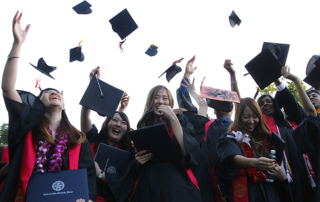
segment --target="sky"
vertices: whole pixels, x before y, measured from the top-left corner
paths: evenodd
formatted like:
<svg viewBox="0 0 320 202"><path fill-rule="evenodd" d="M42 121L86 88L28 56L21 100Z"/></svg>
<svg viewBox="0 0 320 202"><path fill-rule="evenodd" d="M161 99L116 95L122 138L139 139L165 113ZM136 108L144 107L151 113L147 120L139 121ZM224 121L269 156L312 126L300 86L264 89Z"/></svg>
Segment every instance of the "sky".
<svg viewBox="0 0 320 202"><path fill-rule="evenodd" d="M89 72L97 66L101 66L102 80L128 93L130 97L130 102L126 111L133 129L142 116L148 92L152 88L157 85L163 85L169 88L175 99L175 104L174 108L178 108L175 91L179 87L187 61L196 54L196 59L194 63L198 68L192 76L196 78L196 89L199 89L202 78L207 75L204 85L227 90L231 90L229 74L223 67L224 59L231 59L236 71L241 97L253 97L257 86L250 75L242 77L247 72L244 66L260 52L264 42L270 42L290 44L290 48L287 63L291 68L291 72L304 80L307 63L312 56L319 53L318 16L320 1L292 1L282 0L258 1L254 0L242 1L233 0L227 1L200 0L196 1L183 0L143 1L130 0L114 1L88 0L93 11L90 15L79 15L71 8L82 1L72 0L65 1L59 0L52 1L44 0L3 0L2 5L3 9L0 13L1 32L0 43L0 67L2 72L13 42L12 27L12 20L16 11L23 12L22 27L31 24L27 39L23 45L19 60L19 66L16 89L28 91L38 95L40 90L35 87L36 78L40 78L40 73L28 63L36 64L42 56L49 66L56 66L57 70L51 73L55 80L43 75L41 77L41 88L53 87L64 92L66 112L72 124L80 130L80 117L81 107L79 103L89 83ZM125 8L129 11L139 28L131 34L123 45L124 51L120 53L119 46L120 38L112 29L109 20ZM182 68L182 72L178 74L168 83L164 76L158 78L174 61L183 57L185 59L178 65ZM82 49L86 59L82 62L75 61L69 64L69 50L77 46L83 38ZM241 25L231 28L228 18L233 9L242 21ZM3 99L0 99L0 124L9 122ZM158 55L150 57L144 53L153 42L158 48ZM93 112L91 118L98 128L103 124L104 118ZM209 116L214 118L213 110L209 109Z"/></svg>

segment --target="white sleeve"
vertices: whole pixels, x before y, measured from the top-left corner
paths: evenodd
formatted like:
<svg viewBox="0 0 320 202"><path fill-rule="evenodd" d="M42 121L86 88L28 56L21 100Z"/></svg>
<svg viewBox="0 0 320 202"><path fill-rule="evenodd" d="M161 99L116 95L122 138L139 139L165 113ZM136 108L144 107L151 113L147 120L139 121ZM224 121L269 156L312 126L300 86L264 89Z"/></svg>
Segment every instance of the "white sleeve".
<svg viewBox="0 0 320 202"><path fill-rule="evenodd" d="M286 86L285 86L284 82L281 82L281 84L277 86L276 87L278 91L280 91L284 90Z"/></svg>

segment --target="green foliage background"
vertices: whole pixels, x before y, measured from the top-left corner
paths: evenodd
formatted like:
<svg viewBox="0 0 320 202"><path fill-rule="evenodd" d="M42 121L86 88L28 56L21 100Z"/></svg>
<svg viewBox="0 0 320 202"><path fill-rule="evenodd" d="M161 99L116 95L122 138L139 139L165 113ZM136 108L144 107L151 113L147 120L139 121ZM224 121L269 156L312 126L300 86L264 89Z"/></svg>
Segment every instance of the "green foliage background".
<svg viewBox="0 0 320 202"><path fill-rule="evenodd" d="M8 143L8 124L4 123L3 123L0 128L0 146L6 146Z"/></svg>

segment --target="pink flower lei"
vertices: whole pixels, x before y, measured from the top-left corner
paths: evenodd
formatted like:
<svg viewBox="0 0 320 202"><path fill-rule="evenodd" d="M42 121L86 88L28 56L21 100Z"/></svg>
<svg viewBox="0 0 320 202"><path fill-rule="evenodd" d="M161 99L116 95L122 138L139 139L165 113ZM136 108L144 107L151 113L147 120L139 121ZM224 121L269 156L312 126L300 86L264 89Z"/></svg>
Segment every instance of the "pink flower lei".
<svg viewBox="0 0 320 202"><path fill-rule="evenodd" d="M47 142L39 141L38 145L38 149L37 156L34 169L34 172L38 173L53 172L61 171L62 160L64 157L64 150L68 147L66 146L67 140L67 133L65 132L58 138L59 134L60 126L56 129L55 138L57 142L50 160L46 158L46 154L50 154L52 152L48 149L52 146ZM49 166L47 172L46 170L44 166L44 165L48 163L49 163ZM52 131L49 126L48 130L51 135L52 135Z"/></svg>

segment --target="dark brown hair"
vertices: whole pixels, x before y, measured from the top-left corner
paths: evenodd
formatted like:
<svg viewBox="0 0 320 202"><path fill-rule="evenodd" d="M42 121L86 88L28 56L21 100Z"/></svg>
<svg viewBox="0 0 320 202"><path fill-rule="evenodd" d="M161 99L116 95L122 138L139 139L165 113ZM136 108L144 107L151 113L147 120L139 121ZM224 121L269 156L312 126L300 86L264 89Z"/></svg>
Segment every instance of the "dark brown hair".
<svg viewBox="0 0 320 202"><path fill-rule="evenodd" d="M62 118L61 118L59 135L62 135L65 131L67 134L68 140L68 144L72 146L73 146L84 143L86 139L86 138L85 134L84 134L78 130L70 123L64 110L62 110ZM47 120L44 115L43 118L38 123L32 132L33 139L36 141L45 141L49 143L54 145L55 143L52 139L52 135L48 132L49 124L48 120Z"/></svg>
<svg viewBox="0 0 320 202"><path fill-rule="evenodd" d="M265 147L267 143L268 147L270 145L269 143L271 132L269 128L265 122L260 108L256 101L254 99L250 98L243 98L245 99L241 99L240 104L238 104L235 115L235 119L233 125L230 127L237 131L242 131L240 132L250 134L250 138L251 140L250 142L254 156L254 157L258 158L259 157L267 157L269 154L268 150ZM246 107L250 107L248 108L253 111L252 112L258 116L259 120L259 122L252 132L247 131L246 127L241 121L241 117ZM242 142L239 144L243 154L246 154L243 147Z"/></svg>
<svg viewBox="0 0 320 202"><path fill-rule="evenodd" d="M117 111L114 113L118 113L123 120L127 123L127 129L123 137L120 139L119 144L120 149L127 151L128 151L132 148L131 141L131 140L128 134L131 128L130 129L130 124L129 120L127 116L124 112ZM94 150L97 151L98 146L100 142L107 144L108 132L108 124L111 120L113 117L111 118L106 118L99 133L99 137L95 142L95 146Z"/></svg>
<svg viewBox="0 0 320 202"><path fill-rule="evenodd" d="M165 86L159 85L157 86L156 86L149 91L146 102L143 114L139 121L137 125L137 128L141 128L152 125L160 123L165 117L163 116L159 117L155 117L153 113L153 107L155 98L157 94L160 89L165 89L168 96L169 101L169 105L172 109L174 105L174 101L171 93Z"/></svg>

